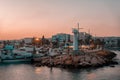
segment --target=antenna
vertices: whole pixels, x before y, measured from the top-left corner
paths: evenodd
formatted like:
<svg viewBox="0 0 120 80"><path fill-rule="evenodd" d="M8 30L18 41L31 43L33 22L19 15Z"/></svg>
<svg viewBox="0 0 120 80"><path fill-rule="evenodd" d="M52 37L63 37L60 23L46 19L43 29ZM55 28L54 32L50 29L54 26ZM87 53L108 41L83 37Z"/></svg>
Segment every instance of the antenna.
<svg viewBox="0 0 120 80"><path fill-rule="evenodd" d="M78 33L80 29L84 29L79 27L79 21L77 24L78 29Z"/></svg>
<svg viewBox="0 0 120 80"><path fill-rule="evenodd" d="M79 30L82 29L84 29L79 27L79 22L77 23L78 31L78 41L80 38L80 34Z"/></svg>
<svg viewBox="0 0 120 80"><path fill-rule="evenodd" d="M90 29L88 29L88 34L90 34Z"/></svg>

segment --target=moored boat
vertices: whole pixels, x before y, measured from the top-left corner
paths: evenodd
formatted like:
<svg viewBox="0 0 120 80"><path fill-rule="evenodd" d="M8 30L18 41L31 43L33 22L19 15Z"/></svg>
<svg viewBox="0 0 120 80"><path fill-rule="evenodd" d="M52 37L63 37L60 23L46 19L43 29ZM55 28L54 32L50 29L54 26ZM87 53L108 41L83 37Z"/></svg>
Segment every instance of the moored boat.
<svg viewBox="0 0 120 80"><path fill-rule="evenodd" d="M33 56L31 52L26 52L28 51L18 49L14 49L14 46L10 45L5 45L5 47L4 48L0 50L0 62L19 62L23 61L21 62L26 61L31 61L31 60Z"/></svg>

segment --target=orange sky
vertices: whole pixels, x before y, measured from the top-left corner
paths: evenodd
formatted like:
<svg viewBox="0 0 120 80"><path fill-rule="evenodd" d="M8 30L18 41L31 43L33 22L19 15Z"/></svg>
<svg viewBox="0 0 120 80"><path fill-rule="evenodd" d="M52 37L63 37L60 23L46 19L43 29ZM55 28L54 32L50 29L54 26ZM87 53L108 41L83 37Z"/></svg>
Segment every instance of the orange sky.
<svg viewBox="0 0 120 80"><path fill-rule="evenodd" d="M40 37L43 35L45 35L45 37L50 37L55 34L58 33L68 33L72 34L72 28L77 26L78 21L80 23L80 27L85 28L80 31L83 31L88 32L88 29L90 29L92 35L101 36L120 36L120 11L120 1L118 0L91 0L93 1L85 0L0 0L0 39L20 39L26 37L34 37L32 36Z"/></svg>

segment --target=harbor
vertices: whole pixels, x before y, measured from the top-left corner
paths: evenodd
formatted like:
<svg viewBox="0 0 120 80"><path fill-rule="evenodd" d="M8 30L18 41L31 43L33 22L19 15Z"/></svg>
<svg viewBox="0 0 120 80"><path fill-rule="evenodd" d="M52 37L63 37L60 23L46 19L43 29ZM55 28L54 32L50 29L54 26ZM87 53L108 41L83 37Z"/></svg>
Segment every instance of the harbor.
<svg viewBox="0 0 120 80"><path fill-rule="evenodd" d="M120 22L120 0L62 0L0 0L0 80L120 80Z"/></svg>
<svg viewBox="0 0 120 80"><path fill-rule="evenodd" d="M73 44L70 48L70 43L66 42L65 41L64 45L60 45L60 42L59 45L49 42L49 45L45 44L46 39L45 41L44 35L40 41L40 39L36 38L33 38L33 45L28 45L21 47L15 49L13 45L9 43L4 43L7 44L3 46L3 48L0 53L1 54L0 59L1 63L8 62L10 63L11 62L17 61L26 62L28 61L32 63L37 66L45 66L58 67L77 68L81 68L94 67L98 67L107 65L112 64L116 64L118 63L114 61L114 59L116 56L117 55L113 52L112 52L109 50L104 49L104 43L106 42L100 41L99 40L98 44L96 44L92 41L91 40L91 44L89 44L89 47L85 46L84 44L80 45L78 41L80 40L79 36L78 36L80 32L79 31L79 27L78 25L78 29L74 28L72 29L73 37ZM84 45L84 47L81 46ZM40 43L41 40L41 44Z"/></svg>
<svg viewBox="0 0 120 80"><path fill-rule="evenodd" d="M59 80L63 79L64 80L113 80L113 79L115 80L119 80L120 76L119 78L120 62L120 51L112 51L114 52L118 55L116 57L117 59L119 64L111 65L98 68L87 68L87 69L85 68L79 69L72 68L68 69L70 68L65 69L67 68L54 67L50 68L52 67L42 66L38 67L38 66L31 65L31 63L27 62L7 63L3 63L1 64L0 62L0 79L4 80L8 80L9 77L9 80L17 80L15 79L20 80L38 80L42 79L43 80Z"/></svg>
<svg viewBox="0 0 120 80"><path fill-rule="evenodd" d="M43 35L41 39L39 38L35 38L35 37L30 40L27 39L28 42L26 44L25 40L20 43L20 45L16 45L15 42L5 41L0 45L2 45L0 51L0 79L5 80L15 80L40 80L38 79L47 80L62 80L60 79L67 80L114 80L112 79L118 80L120 79L119 75L120 59L120 55L119 46L117 50L106 48L106 46L105 41L97 39L93 41L91 37L88 45L87 42L81 42L77 39L81 39L82 38L78 38L79 30L75 28L73 30L72 28L73 36L73 41L71 42L66 38L67 36L65 35L66 41L60 42L59 43L59 38L52 41L48 41Z"/></svg>

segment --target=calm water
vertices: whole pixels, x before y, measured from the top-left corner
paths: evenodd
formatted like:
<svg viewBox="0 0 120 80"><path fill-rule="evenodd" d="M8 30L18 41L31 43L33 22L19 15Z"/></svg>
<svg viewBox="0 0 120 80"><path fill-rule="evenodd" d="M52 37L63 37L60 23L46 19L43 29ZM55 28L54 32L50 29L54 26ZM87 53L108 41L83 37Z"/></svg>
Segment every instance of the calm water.
<svg viewBox="0 0 120 80"><path fill-rule="evenodd" d="M120 62L119 60L119 65L115 65L115 67L110 67L108 66L100 68L94 69L69 69L55 68L51 68L53 69L46 67L35 67L28 63L22 63L6 64L0 64L0 80L120 80ZM118 51L116 51L118 55L118 56L116 57L120 59L120 52Z"/></svg>

